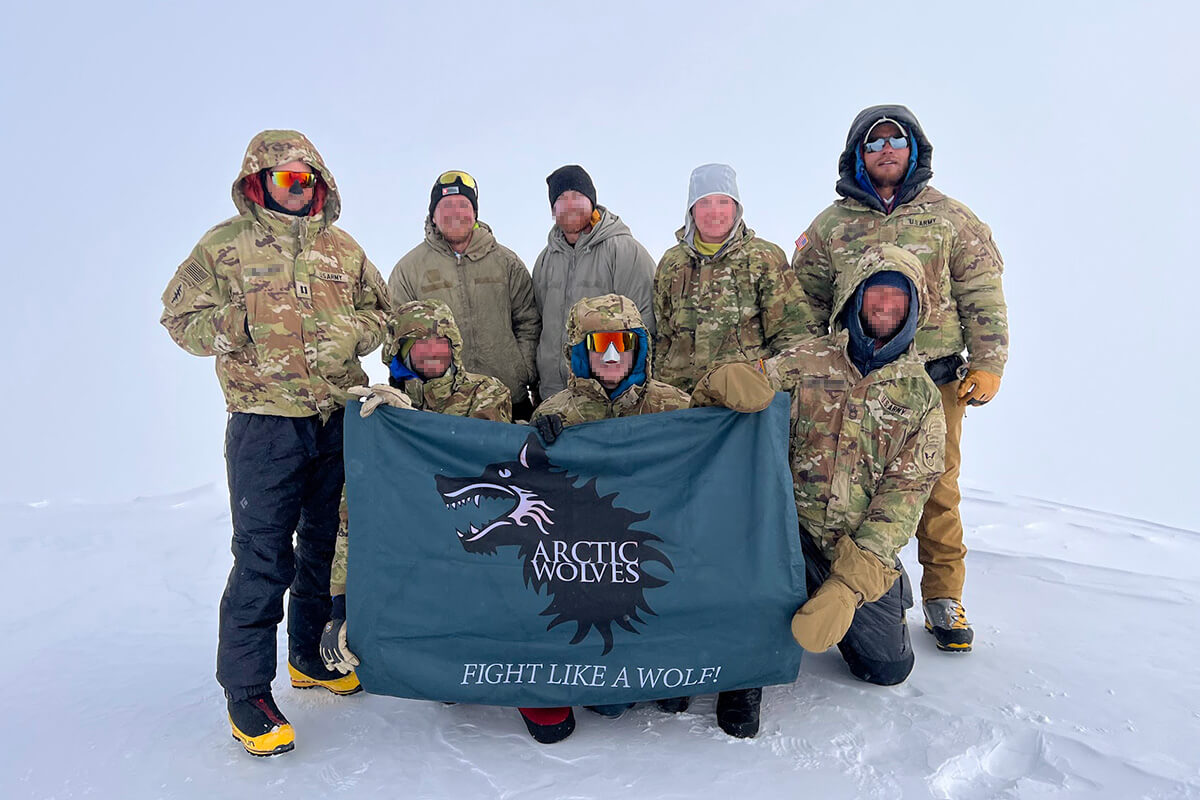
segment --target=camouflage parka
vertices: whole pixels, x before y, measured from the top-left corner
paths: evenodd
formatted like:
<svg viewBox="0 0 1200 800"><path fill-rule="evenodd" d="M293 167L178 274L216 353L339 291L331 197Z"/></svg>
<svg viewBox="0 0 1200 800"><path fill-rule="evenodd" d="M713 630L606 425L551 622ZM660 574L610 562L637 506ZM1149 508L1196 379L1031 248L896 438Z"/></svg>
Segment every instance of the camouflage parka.
<svg viewBox="0 0 1200 800"><path fill-rule="evenodd" d="M425 239L398 261L388 280L393 306L416 299L437 299L447 304L456 318L465 344L463 359L468 369L502 379L513 397L525 398L525 387L536 388L536 352L541 329L530 273L516 253L497 242L490 228L484 222L478 222L465 252L457 255L428 217L425 224Z"/></svg>
<svg viewBox="0 0 1200 800"><path fill-rule="evenodd" d="M449 308L438 300L421 300L400 304L389 324L388 344L382 349L389 363L398 350L402 339L446 336L451 342L452 365L442 377L423 382L420 392L408 392L416 409L507 423L512 421L511 400L508 390L500 380L494 377L465 371L462 365L462 337ZM345 595L348 558L348 511L344 492L340 509L340 522L330 576L330 591L332 596Z"/></svg>
<svg viewBox="0 0 1200 800"><path fill-rule="evenodd" d="M355 240L333 224L340 214L340 198L333 178L313 144L299 132L268 130L253 137L231 190L239 214L208 231L174 274L164 294L161 322L179 345L194 355L216 355L216 371L230 411L298 417L320 414L324 419L348 400L347 388L368 383L358 359L382 344L390 305L387 286ZM250 198L263 196L258 171L296 160L308 163L320 176L309 217L297 217L272 211Z"/></svg>
<svg viewBox="0 0 1200 800"><path fill-rule="evenodd" d="M855 119L839 162L840 177L836 189L843 197L819 214L797 241L792 263L812 314L811 333L817 336L826 334L834 309L835 282L840 272L850 269L868 247L893 243L913 253L920 260L928 287L930 307L916 338L918 358L925 362L967 350L969 366L1002 375L1008 353L1007 310L1002 288L1003 262L989 228L963 204L930 187L932 147L912 112L903 106L889 105L867 108ZM895 208L887 214L876 196L864 190L856 178L859 147L872 125L884 116L900 121L910 132L912 161L908 177L898 190Z"/></svg>
<svg viewBox="0 0 1200 800"><path fill-rule="evenodd" d="M390 363L404 339L419 339L444 336L450 340L452 361L451 367L440 377L419 382L414 379L405 381L404 387L417 409L446 414L505 422L512 422L511 396L503 382L495 377L467 371L464 367L462 336L449 307L439 300L416 300L397 306L388 326L388 343L383 349L385 362Z"/></svg>
<svg viewBox="0 0 1200 800"><path fill-rule="evenodd" d="M690 396L670 385L653 379L650 337L644 325L637 307L629 298L614 293L602 296L582 299L573 305L568 318L564 351L566 361L572 368L567 387L541 403L532 415L533 420L553 413L561 416L564 426L591 421L687 408L690 401ZM584 340L589 332L632 330L639 336L638 350L629 376L610 395L598 380L590 377Z"/></svg>
<svg viewBox="0 0 1200 800"><path fill-rule="evenodd" d="M688 225L676 232L678 243L664 254L655 273L654 302L657 328L654 371L663 380L689 393L708 370L722 363L742 361L753 362L773 356L807 336L810 322L802 293L780 247L759 238L740 220L731 236L715 256L704 256L695 248Z"/></svg>
<svg viewBox="0 0 1200 800"><path fill-rule="evenodd" d="M898 359L863 376L849 358L849 334L837 318L860 284L876 272L892 270L902 273L915 285L920 301L920 322L925 318L928 294L918 258L895 246L887 245L870 249L838 274L834 298L834 331L826 336L806 340L767 362L767 375L775 388L791 393L790 456L799 521L829 559L834 559L836 539L849 534L858 546L875 554L887 567L893 567L898 553L915 532L926 499L944 467L945 420L939 393L916 354L915 341Z"/></svg>

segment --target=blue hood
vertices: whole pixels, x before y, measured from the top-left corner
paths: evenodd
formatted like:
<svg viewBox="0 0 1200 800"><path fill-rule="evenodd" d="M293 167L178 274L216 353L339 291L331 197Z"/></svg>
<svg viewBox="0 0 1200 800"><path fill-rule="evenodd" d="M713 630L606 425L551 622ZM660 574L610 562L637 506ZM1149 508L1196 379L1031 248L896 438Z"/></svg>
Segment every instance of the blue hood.
<svg viewBox="0 0 1200 800"><path fill-rule="evenodd" d="M629 375L613 390L609 393L610 399L615 400L635 385L644 385L647 379L647 355L649 351L649 340L645 328L631 328L638 337L639 345L634 364ZM594 379L589 365L586 338L570 348L571 360L571 369L575 376L586 379Z"/></svg>

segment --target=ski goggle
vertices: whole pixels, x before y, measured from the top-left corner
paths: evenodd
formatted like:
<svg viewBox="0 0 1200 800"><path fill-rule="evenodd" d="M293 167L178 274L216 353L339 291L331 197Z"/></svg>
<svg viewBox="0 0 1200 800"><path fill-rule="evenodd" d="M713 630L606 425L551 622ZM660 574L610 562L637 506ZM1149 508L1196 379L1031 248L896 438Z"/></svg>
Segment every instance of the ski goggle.
<svg viewBox="0 0 1200 800"><path fill-rule="evenodd" d="M270 179L278 188L289 189L296 184L306 189L315 186L317 178L317 174L310 172L284 171L283 170L277 171L274 170L269 172Z"/></svg>
<svg viewBox="0 0 1200 800"><path fill-rule="evenodd" d="M453 170L442 173L437 179L437 183L441 185L452 185L460 181L463 185L476 191L478 191L477 183L471 175L462 171Z"/></svg>
<svg viewBox="0 0 1200 800"><path fill-rule="evenodd" d="M598 353L604 353L611 345L618 352L622 353L632 351L636 346L637 336L632 330L608 332L595 332L587 334L585 341L588 350Z"/></svg>
<svg viewBox="0 0 1200 800"><path fill-rule="evenodd" d="M907 137L900 137L895 137L881 138L865 142L864 147L865 151L874 153L882 151L885 144L890 144L892 148L897 150L909 147Z"/></svg>

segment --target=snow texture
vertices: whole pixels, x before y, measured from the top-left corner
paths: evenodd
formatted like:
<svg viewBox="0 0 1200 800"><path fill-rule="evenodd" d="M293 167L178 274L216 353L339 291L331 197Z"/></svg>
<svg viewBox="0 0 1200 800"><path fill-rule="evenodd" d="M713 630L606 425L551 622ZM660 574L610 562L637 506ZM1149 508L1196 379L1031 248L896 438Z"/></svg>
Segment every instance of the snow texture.
<svg viewBox="0 0 1200 800"><path fill-rule="evenodd" d="M217 604L229 566L229 515L223 486L112 505L7 504L0 506L0 545L10 558L10 594L19 600L7 641L9 684L0 701L0 798L376 798L729 798L751 791L756 797L904 798L1200 798L1196 744L1200 715L1194 680L1200 649L1193 634L1200 602L1200 533L1031 499L967 490L964 505L970 547L967 608L976 629L976 650L967 655L936 652L915 608L909 616L918 662L908 682L888 689L853 679L835 651L807 657L797 682L765 690L762 731L755 740L732 740L716 728L712 696L698 697L689 713L669 717L647 703L613 721L577 709L578 731L563 743L545 747L530 740L514 709L410 701L362 694L342 699L319 690L299 691L277 678L275 697L298 731L296 751L270 759L250 758L230 736L221 692L213 678ZM910 546L904 563L917 566Z"/></svg>

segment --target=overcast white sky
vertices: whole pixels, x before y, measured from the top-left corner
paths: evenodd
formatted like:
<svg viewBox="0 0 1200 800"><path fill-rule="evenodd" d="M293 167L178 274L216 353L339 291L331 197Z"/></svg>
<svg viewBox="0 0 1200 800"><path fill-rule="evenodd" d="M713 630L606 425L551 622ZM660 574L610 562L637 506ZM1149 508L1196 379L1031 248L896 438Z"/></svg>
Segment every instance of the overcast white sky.
<svg viewBox="0 0 1200 800"><path fill-rule="evenodd" d="M934 146L934 185L966 203L991 226L1004 257L1013 349L999 398L965 422L964 483L1200 528L1194 489L1200 443L1195 410L1200 380L1191 342L1200 306L1194 243L1198 209L1196 3L710 3L341 3L136 3L116 2L8 4L0 37L0 138L8 186L2 275L11 298L0 318L3 395L11 403L0 467L0 501L122 500L223 480L224 407L211 362L184 354L158 324L160 291L206 229L234 213L229 190L249 138L262 128L295 127L314 140L336 177L344 200L340 225L356 237L386 278L397 258L419 241L433 177L447 168L467 169L480 180L480 217L531 266L551 224L544 177L562 163L581 163L594 177L600 202L622 217L656 258L669 247L682 217L690 169L714 160L736 168L749 225L785 249L835 195L836 161L851 119L863 106L903 102L918 115Z"/></svg>

